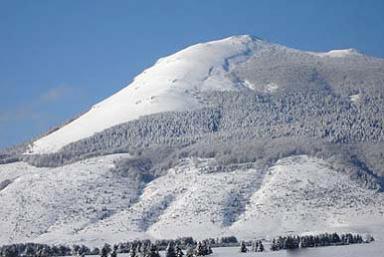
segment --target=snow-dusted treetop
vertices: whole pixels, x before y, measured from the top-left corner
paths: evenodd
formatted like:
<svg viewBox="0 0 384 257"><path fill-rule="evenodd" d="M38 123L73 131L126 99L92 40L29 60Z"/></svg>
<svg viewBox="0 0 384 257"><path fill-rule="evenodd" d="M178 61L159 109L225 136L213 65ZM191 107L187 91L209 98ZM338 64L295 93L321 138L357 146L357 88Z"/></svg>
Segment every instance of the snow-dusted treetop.
<svg viewBox="0 0 384 257"><path fill-rule="evenodd" d="M204 43L196 44L167 57L159 59L153 66L145 70L134 79L132 83L115 94L94 106L87 112L73 121L50 134L36 141L29 147L28 154L40 154L56 152L65 145L82 139L113 126L150 114L168 111L179 111L202 107L199 96L200 92L212 90L227 91L240 90L244 88L252 88L247 81L240 81L230 72L237 66L246 62L251 58L255 58L261 52L265 51L300 52L300 51L267 42L257 38L246 35L241 35ZM349 50L339 50L326 53L301 52L309 55L318 56L341 57L355 53Z"/></svg>

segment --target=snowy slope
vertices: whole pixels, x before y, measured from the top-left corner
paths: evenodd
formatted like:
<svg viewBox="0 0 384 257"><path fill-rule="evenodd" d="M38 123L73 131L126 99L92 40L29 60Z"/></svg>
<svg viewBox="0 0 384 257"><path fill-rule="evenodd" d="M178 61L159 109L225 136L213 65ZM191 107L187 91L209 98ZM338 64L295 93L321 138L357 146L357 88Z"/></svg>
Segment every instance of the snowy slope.
<svg viewBox="0 0 384 257"><path fill-rule="evenodd" d="M379 230L384 221L384 200L382 194L362 188L354 181L344 174L337 172L327 163L319 159L301 156L282 159L267 171L247 168L235 170L231 172L219 172L215 170L216 161L212 159L186 159L168 171L166 175L154 179L141 190L131 179L112 173L113 161L122 158L130 158L126 155L112 155L90 159L58 168L36 168L23 163L17 163L0 166L0 180L11 179L12 183L0 191L0 231L0 243L23 241L32 241L56 243L82 242L91 245L99 245L106 241L115 242L138 238L174 238L180 236L193 236L197 238L214 237L224 235L236 235L242 238L262 237L295 231L299 233L307 231L356 231L376 233L383 233Z"/></svg>
<svg viewBox="0 0 384 257"><path fill-rule="evenodd" d="M100 158L90 159L56 169L38 168L22 163L14 163L0 166L0 181L7 179L13 181L0 192L0 201L1 205L0 216L0 243L7 243L21 241L29 241L43 234L58 230L63 234L73 231L111 214L128 205L131 200L136 197L137 190L134 185L129 183L123 178L116 179L109 169L113 167L113 161L123 157L127 158L127 155L117 155Z"/></svg>
<svg viewBox="0 0 384 257"><path fill-rule="evenodd" d="M95 105L87 112L73 121L50 134L34 142L26 153L39 154L56 152L65 145L90 136L113 126L150 114L168 111L179 111L200 108L204 105L199 94L205 91L229 91L247 89L256 90L255 85L247 80L239 78L233 71L239 66L246 67L247 60L256 59L260 56L284 57L286 54L310 56L319 58L326 57L346 57L358 54L353 50L336 50L324 53L303 52L267 42L250 36L245 35L231 37L216 41L194 45L167 57L158 60L155 65L147 69L137 76L130 85L103 101ZM265 88L265 92L274 92L280 86L273 82L264 82L257 88Z"/></svg>
<svg viewBox="0 0 384 257"><path fill-rule="evenodd" d="M246 36L239 36L202 44L197 44L170 56L160 59L154 66L149 68L135 78L131 84L117 93L92 107L92 109L74 121L49 135L35 142L29 152L34 153L47 153L56 151L68 143L74 142L110 127L142 116L154 113L177 110L189 110L201 106L198 96L199 92L205 90L237 90L238 86L228 75L232 65L246 60L258 48L268 44L263 41Z"/></svg>

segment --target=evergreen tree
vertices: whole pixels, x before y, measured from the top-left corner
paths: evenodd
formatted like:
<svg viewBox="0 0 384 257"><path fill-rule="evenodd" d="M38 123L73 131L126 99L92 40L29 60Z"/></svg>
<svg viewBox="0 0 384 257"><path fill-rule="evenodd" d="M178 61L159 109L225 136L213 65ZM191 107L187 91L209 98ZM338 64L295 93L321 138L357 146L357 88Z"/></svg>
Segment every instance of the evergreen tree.
<svg viewBox="0 0 384 257"><path fill-rule="evenodd" d="M172 241L170 242L169 243L166 249L166 257L176 257L176 252L174 247L174 243Z"/></svg>
<svg viewBox="0 0 384 257"><path fill-rule="evenodd" d="M160 254L159 254L157 246L153 244L152 244L147 247L146 252L144 256L147 257L160 257Z"/></svg>
<svg viewBox="0 0 384 257"><path fill-rule="evenodd" d="M276 240L277 239L273 239L272 241L271 248L270 247L271 251L276 251L280 250L280 248Z"/></svg>
<svg viewBox="0 0 384 257"><path fill-rule="evenodd" d="M188 244L187 247L186 253L186 257L194 257L195 248L190 244Z"/></svg>
<svg viewBox="0 0 384 257"><path fill-rule="evenodd" d="M131 244L131 247L129 252L129 256L132 257L136 257L137 255L136 245L135 244Z"/></svg>
<svg viewBox="0 0 384 257"><path fill-rule="evenodd" d="M213 253L213 251L210 244L208 244L207 249L207 254L209 255Z"/></svg>
<svg viewBox="0 0 384 257"><path fill-rule="evenodd" d="M108 255L111 251L111 248L109 244L104 244L104 245L101 251L101 255L99 256L104 257L108 257Z"/></svg>
<svg viewBox="0 0 384 257"><path fill-rule="evenodd" d="M195 255L198 256L204 256L205 254L204 250L203 243L199 241L196 246L195 251Z"/></svg>
<svg viewBox="0 0 384 257"><path fill-rule="evenodd" d="M242 241L240 247L240 252L244 253L249 251L248 250L244 241Z"/></svg>
<svg viewBox="0 0 384 257"><path fill-rule="evenodd" d="M263 244L260 240L259 242L259 250L257 251L262 252L264 252L265 249Z"/></svg>
<svg viewBox="0 0 384 257"><path fill-rule="evenodd" d="M116 245L113 246L113 251L111 252L110 257L117 257L117 250L118 246Z"/></svg>
<svg viewBox="0 0 384 257"><path fill-rule="evenodd" d="M146 243L141 243L140 246L139 256L143 257L147 257L149 255L150 245L151 247L150 243L149 245Z"/></svg>
<svg viewBox="0 0 384 257"><path fill-rule="evenodd" d="M253 252L257 252L258 246L258 241L256 240L254 241L252 241L251 251Z"/></svg>
<svg viewBox="0 0 384 257"><path fill-rule="evenodd" d="M182 250L179 246L180 245L176 245L175 249L176 257L183 257L184 255L184 254Z"/></svg>

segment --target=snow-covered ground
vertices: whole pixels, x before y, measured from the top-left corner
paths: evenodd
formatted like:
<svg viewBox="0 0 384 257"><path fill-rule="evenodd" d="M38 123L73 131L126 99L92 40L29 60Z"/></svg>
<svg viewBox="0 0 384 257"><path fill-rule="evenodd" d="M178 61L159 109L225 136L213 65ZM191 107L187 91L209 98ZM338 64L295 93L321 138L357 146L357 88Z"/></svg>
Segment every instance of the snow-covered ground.
<svg viewBox="0 0 384 257"><path fill-rule="evenodd" d="M383 255L384 248L384 244L381 242L376 242L369 244L364 244L341 246L335 246L312 248L293 250L283 250L275 252L268 251L262 253L258 252L254 252L240 253L238 247L229 247L215 248L213 249L214 253L209 256L216 257L269 257L267 256L280 257L292 256L297 257L362 257L364 256L379 257Z"/></svg>
<svg viewBox="0 0 384 257"><path fill-rule="evenodd" d="M334 246L311 248L292 250L282 250L273 252L268 249L264 252L253 252L241 253L239 247L225 247L213 248L213 254L207 256L212 257L280 257L369 257L379 257L383 256L384 246L384 242L375 242L368 244L359 244L340 246ZM129 254L118 254L118 257L129 257ZM165 257L165 252L160 250L160 256ZM89 257L97 257L95 256L86 256Z"/></svg>
<svg viewBox="0 0 384 257"><path fill-rule="evenodd" d="M119 154L93 158L58 168L37 168L21 162L12 164L0 165L0 181L9 180L10 184L0 191L0 243L31 241L54 243L81 243L98 246L106 242L114 243L139 238L175 238L179 236L192 236L197 239L230 235L235 235L242 239L265 238L281 234L315 232L351 232L372 233L376 238L384 240L384 200L382 194L362 188L345 174L337 172L325 161L305 156L290 157L282 159L267 171L256 169L239 169L229 172L219 172L214 169L216 163L214 159L185 159L164 175L153 180L141 190L131 178L119 176L113 172L113 162L120 158L129 158L128 155Z"/></svg>

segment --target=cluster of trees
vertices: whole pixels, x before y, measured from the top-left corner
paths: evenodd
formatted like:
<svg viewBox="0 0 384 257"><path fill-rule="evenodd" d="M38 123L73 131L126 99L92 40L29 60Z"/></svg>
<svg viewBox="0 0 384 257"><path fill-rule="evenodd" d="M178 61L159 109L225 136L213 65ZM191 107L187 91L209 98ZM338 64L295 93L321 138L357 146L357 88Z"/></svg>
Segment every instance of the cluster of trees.
<svg viewBox="0 0 384 257"><path fill-rule="evenodd" d="M201 241L196 241L191 237L183 237L173 240L157 240L153 242L149 240L137 240L115 244L114 245L106 244L100 248L96 247L92 249L84 245L74 245L70 246L62 245L55 245L51 246L46 244L25 243L6 245L0 247L0 257L40 257L63 256L72 256L99 255L102 257L115 257L121 253L129 253L129 256L134 257L158 257L158 251L165 251L167 257L178 257L185 256L187 257L202 256L208 255L212 253L212 247L227 246L231 246L238 243L236 237L232 236L227 237L217 238L211 238Z"/></svg>
<svg viewBox="0 0 384 257"><path fill-rule="evenodd" d="M156 244L152 244L150 241L149 243L141 244L132 244L131 248L129 251L129 256L132 257L160 257L159 250ZM112 249L109 244L105 244L102 248L100 252L100 257L117 257L118 250L118 246L114 245Z"/></svg>
<svg viewBox="0 0 384 257"><path fill-rule="evenodd" d="M153 243L148 240L143 241L136 241L129 244L129 249L127 248L127 244L114 245L112 249L109 244L105 244L102 248L100 252L100 257L117 257L117 253L129 253L129 257L160 257L159 252L164 242L159 243L161 244ZM170 241L165 249L165 257L182 257L184 256L189 257L204 256L209 255L213 253L209 240L206 240L195 242L193 240L187 243L187 245L181 245L174 241ZM182 248L186 249L184 254Z"/></svg>
<svg viewBox="0 0 384 257"><path fill-rule="evenodd" d="M265 248L261 240L256 240L251 242L251 251L254 252L264 252L265 250ZM247 244L245 242L241 242L240 247L240 252L244 253L249 251L248 247L247 249Z"/></svg>
<svg viewBox="0 0 384 257"><path fill-rule="evenodd" d="M165 257L192 257L209 255L213 253L212 247L218 247L239 246L237 238L233 236L219 238L211 238L200 241L196 241L191 237L185 237L174 240L156 240L154 243L149 240L138 240L116 244L112 246L107 244L100 248L95 248L91 249L84 245L72 245L71 247L63 245L51 246L44 244L29 243L6 245L0 247L0 257L37 257L98 255L101 257L116 257L121 253L127 253L131 257L160 257L159 251L165 251ZM270 251L277 251L283 249L292 249L323 246L340 245L367 243L374 241L374 239L370 234L364 237L359 234L353 234L349 233L345 234L329 233L324 234L300 236L281 236L272 240L270 247ZM240 251L244 253L249 251L256 252L265 252L265 247L261 239L249 242L240 242Z"/></svg>
<svg viewBox="0 0 384 257"><path fill-rule="evenodd" d="M270 249L273 251L277 251L283 249L292 249L312 247L330 246L355 244L368 243L374 240L373 236L369 236L364 240L362 236L358 234L350 234L352 233L342 234L332 233L330 234L327 233L318 235L294 236L289 236L274 238L271 245Z"/></svg>
<svg viewBox="0 0 384 257"><path fill-rule="evenodd" d="M204 241L200 241L194 246L188 246L186 253L186 257L204 256L209 255L213 253L211 246L207 240L202 240Z"/></svg>
<svg viewBox="0 0 384 257"><path fill-rule="evenodd" d="M57 245L51 246L46 244L26 243L22 243L18 244L5 245L0 247L0 256L5 257L41 257L58 256L81 255L96 255L100 252L98 248L91 249L84 245L74 245L71 247L63 245Z"/></svg>

